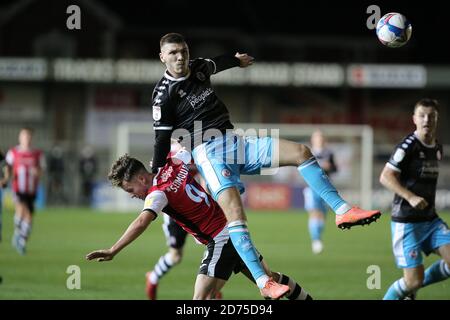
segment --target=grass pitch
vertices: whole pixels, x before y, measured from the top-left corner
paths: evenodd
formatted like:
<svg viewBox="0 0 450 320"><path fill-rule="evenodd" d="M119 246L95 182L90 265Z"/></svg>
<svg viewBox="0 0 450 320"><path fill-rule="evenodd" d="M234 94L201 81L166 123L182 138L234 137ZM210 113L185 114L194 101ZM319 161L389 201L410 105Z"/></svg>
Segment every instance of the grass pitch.
<svg viewBox="0 0 450 320"><path fill-rule="evenodd" d="M13 216L11 211L3 212L3 240L0 244L0 275L2 279L0 286L0 299L146 299L144 288L144 274L153 267L159 257L167 251L161 225L163 219L158 218L143 235L109 262L89 262L84 259L85 255L92 250L110 247L119 237L136 215L135 213L112 214L102 213L87 209L53 208L36 213L27 255L21 257L10 245L13 228ZM334 224L334 215L329 213L324 236L325 251L319 255L312 255L307 227L307 215L302 212L268 212L248 212L249 226L254 242L273 270L280 271L294 278L316 299L381 299L392 282L401 277L401 270L396 268L391 248L390 222L388 214L383 215L377 223L344 231L337 229ZM158 293L160 299L192 299L193 286L204 248L189 237L185 249L184 258L181 264L175 267L161 280ZM223 290L224 299L261 299L258 289L242 275L233 275ZM422 289L419 293L418 299L450 299L450 280ZM68 289L66 284L71 274L67 273L68 268L73 265L78 266L81 272L81 289ZM379 266L381 273L381 289L367 289L368 278L373 274L366 272L372 265ZM426 267L439 258L435 254L424 259ZM450 213L442 213L441 217L449 223Z"/></svg>

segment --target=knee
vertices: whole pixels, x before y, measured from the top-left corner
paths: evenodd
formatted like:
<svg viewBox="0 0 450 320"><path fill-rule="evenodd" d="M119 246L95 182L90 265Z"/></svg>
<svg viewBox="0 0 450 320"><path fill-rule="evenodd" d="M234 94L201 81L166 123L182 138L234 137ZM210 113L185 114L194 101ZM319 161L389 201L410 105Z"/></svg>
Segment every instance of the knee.
<svg viewBox="0 0 450 320"><path fill-rule="evenodd" d="M183 252L179 250L175 251L171 253L171 258L174 265L180 263L183 257Z"/></svg>
<svg viewBox="0 0 450 320"><path fill-rule="evenodd" d="M195 290L193 297L193 300L207 300L210 295L210 291L203 289L199 290Z"/></svg>
<svg viewBox="0 0 450 320"><path fill-rule="evenodd" d="M295 149L294 151L294 155L298 166L304 162L312 157L313 157L313 155L309 147L303 144L297 144Z"/></svg>
<svg viewBox="0 0 450 320"><path fill-rule="evenodd" d="M405 280L407 287L410 291L414 291L422 287L424 276L423 274L412 277L406 278Z"/></svg>
<svg viewBox="0 0 450 320"><path fill-rule="evenodd" d="M228 222L230 222L240 220L246 221L246 218L245 211L241 204L236 202L229 202L223 209L223 211L225 215Z"/></svg>

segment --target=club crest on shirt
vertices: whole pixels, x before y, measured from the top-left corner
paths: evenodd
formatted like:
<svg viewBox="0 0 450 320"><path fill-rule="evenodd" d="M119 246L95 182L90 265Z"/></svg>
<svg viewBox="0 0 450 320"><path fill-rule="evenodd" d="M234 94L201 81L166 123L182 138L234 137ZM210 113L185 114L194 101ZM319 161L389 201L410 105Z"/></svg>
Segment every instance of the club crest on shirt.
<svg viewBox="0 0 450 320"><path fill-rule="evenodd" d="M409 255L412 259L416 259L418 255L417 251L415 250L411 250L409 253Z"/></svg>
<svg viewBox="0 0 450 320"><path fill-rule="evenodd" d="M153 120L155 121L159 121L161 118L161 107L159 106L154 106L152 107L153 113Z"/></svg>
<svg viewBox="0 0 450 320"><path fill-rule="evenodd" d="M206 78L205 74L201 72L197 72L196 75L197 79L201 80L199 81L204 81Z"/></svg>
<svg viewBox="0 0 450 320"><path fill-rule="evenodd" d="M226 169L223 169L221 173L223 177L224 176L225 178L229 178L231 175L231 174L230 170Z"/></svg>

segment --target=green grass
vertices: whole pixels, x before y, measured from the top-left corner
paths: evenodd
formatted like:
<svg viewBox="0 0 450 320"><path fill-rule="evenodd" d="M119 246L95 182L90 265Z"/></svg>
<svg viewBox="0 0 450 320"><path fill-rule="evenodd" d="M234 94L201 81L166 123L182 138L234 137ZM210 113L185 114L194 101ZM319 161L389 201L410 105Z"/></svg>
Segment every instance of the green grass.
<svg viewBox="0 0 450 320"><path fill-rule="evenodd" d="M3 240L0 244L0 276L4 279L0 286L0 299L145 299L144 286L144 275L167 249L161 227L162 219L158 218L144 234L111 261L102 263L85 261L84 257L89 251L108 247L114 243L137 214L106 214L84 209L61 209L42 210L35 215L33 230L26 256L21 256L10 246L13 224L12 212L4 212L3 223ZM280 271L293 277L311 293L315 299L381 299L390 284L401 276L401 270L396 268L391 248L391 239L388 215L382 216L379 222L368 227L357 227L349 231L342 231L336 228L330 213L324 235L325 251L317 257L311 253L307 225L307 215L294 212L249 212L249 226L254 242L273 270ZM191 299L193 291L193 286L204 248L189 238L185 250L184 260L180 265L172 269L160 283L159 299ZM241 275L233 275L223 291L225 299L260 299L258 289ZM445 281L420 290L419 299L450 299L450 281ZM78 265L81 270L81 290L67 290L66 282L69 275L65 272L70 265ZM378 265L381 269L381 289L368 290L366 284L369 275L366 271L369 265ZM435 254L425 259L426 267L439 258ZM450 213L440 215L445 221L450 222Z"/></svg>

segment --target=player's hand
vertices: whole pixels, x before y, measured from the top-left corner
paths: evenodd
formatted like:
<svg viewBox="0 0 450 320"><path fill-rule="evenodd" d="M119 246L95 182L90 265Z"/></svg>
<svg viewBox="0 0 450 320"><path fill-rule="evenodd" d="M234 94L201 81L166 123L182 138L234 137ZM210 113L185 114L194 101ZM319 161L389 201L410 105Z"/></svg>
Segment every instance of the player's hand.
<svg viewBox="0 0 450 320"><path fill-rule="evenodd" d="M89 260L97 260L98 262L109 261L113 259L114 257L114 255L109 248L104 250L97 250L90 253L86 255L86 259Z"/></svg>
<svg viewBox="0 0 450 320"><path fill-rule="evenodd" d="M254 57L247 55L249 54L243 53L242 54L238 52L234 56L240 60L240 67L243 67L241 68L247 67L253 64L254 58Z"/></svg>
<svg viewBox="0 0 450 320"><path fill-rule="evenodd" d="M428 205L428 203L424 198L417 196L413 196L408 199L409 204L413 207L413 208L421 210L425 209Z"/></svg>

